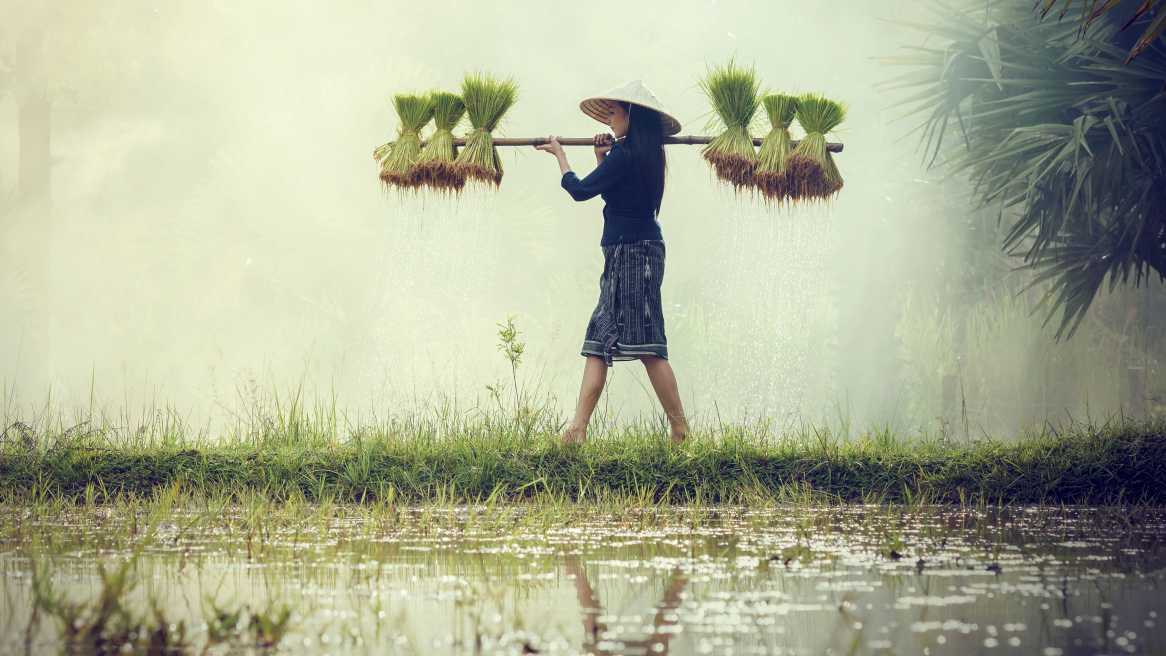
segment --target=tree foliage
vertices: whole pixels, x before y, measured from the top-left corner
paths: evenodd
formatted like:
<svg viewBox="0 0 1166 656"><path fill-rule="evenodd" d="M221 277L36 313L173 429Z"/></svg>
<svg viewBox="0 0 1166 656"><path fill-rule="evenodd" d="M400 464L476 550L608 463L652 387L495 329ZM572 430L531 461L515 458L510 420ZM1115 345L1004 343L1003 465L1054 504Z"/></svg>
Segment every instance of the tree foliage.
<svg viewBox="0 0 1166 656"><path fill-rule="evenodd" d="M919 128L926 161L969 175L981 203L998 208L1000 221L1008 221L1003 242L1005 252L1019 256L1034 273L1031 284L1046 289L1041 304L1047 310L1046 323L1061 311L1057 339L1073 335L1102 285L1141 284L1153 271L1166 280L1166 90L1166 49L1159 38L1128 64L1123 50L1112 43L1119 26L1104 17L1084 36L1076 25L1047 20L1023 3L978 1L959 6L932 4L933 21L916 26L942 43L910 49L912 54L888 60L913 69L893 80L889 86L910 91L903 101L909 116L924 116Z"/></svg>
<svg viewBox="0 0 1166 656"><path fill-rule="evenodd" d="M1138 4L1129 17L1121 27L1121 31L1146 18L1149 22L1129 52L1126 59L1127 63L1139 55L1166 32L1166 0L1138 0ZM1080 31L1083 35L1099 19L1110 16L1123 4L1123 0L1082 0L1080 15ZM1055 9L1059 9L1058 19L1062 18L1077 5L1076 0L1039 0L1042 18L1048 16Z"/></svg>

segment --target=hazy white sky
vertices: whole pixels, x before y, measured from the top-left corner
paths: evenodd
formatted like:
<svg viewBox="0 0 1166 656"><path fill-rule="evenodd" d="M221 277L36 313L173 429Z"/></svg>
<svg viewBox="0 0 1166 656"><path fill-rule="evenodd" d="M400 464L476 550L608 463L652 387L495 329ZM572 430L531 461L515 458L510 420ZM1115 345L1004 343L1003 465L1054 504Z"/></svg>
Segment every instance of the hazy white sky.
<svg viewBox="0 0 1166 656"><path fill-rule="evenodd" d="M528 346L521 373L572 409L584 360L577 352L598 291L602 199L577 204L561 189L555 158L527 147L503 149L505 177L498 192L469 191L459 200L399 198L380 189L370 151L396 134L391 94L457 86L469 70L517 79L520 97L496 134L503 136L590 136L604 128L577 109L580 98L641 78L692 134L704 134L709 108L696 82L710 66L730 59L755 66L766 91L818 91L848 104L850 114L836 136L847 145L838 161L847 185L832 205L779 211L758 207L715 180L696 147L672 146L661 221L668 250L663 295L672 362L690 415L761 413L789 421L850 413L856 421L909 420L911 403L888 376L905 358L923 370L940 370L911 344L930 344L916 320L904 334L904 293L933 283L946 249L942 213L959 206L925 179L907 122L891 123L890 98L873 86L898 72L874 60L922 40L889 20L910 18L920 4L912 1L778 2L202 2L34 3L0 0L0 15L18 17L1 36L10 90L32 78L46 80L51 97L53 212L33 216L15 203L18 128L16 92L0 99L0 191L4 196L2 297L5 319L0 330L0 376L22 404L43 401L50 386L61 403L88 404L91 375L99 405L171 403L194 420L228 417L251 386L331 394L349 411L397 412L442 392L470 404L510 370L496 347L496 323L513 314ZM610 408L630 417L659 409L638 363L617 363L610 385ZM595 165L589 148L568 148L569 160L582 175ZM44 33L43 58L32 57L16 34ZM44 286L37 281L35 243L48 243Z"/></svg>

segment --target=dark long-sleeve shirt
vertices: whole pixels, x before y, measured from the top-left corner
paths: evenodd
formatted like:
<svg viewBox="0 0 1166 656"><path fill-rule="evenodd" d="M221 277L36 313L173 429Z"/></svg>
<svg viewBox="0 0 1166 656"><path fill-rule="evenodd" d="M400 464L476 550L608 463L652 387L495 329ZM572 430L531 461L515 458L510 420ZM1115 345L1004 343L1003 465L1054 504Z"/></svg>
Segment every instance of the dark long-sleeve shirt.
<svg viewBox="0 0 1166 656"><path fill-rule="evenodd" d="M570 169L562 175L561 186L577 201L584 201L600 194L605 202L603 213L604 223L600 246L644 240L663 240L654 204L649 191L634 171L629 152L621 141L616 141L603 160L591 173L581 179Z"/></svg>

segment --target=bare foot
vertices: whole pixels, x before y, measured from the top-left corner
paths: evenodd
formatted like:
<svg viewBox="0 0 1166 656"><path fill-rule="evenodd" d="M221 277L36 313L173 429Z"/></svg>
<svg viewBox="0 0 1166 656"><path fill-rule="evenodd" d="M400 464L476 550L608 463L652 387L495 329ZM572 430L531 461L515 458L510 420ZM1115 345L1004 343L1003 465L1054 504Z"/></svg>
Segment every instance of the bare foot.
<svg viewBox="0 0 1166 656"><path fill-rule="evenodd" d="M562 443L565 444L582 443L586 438L586 427L579 427L574 424L568 424L561 436Z"/></svg>
<svg viewBox="0 0 1166 656"><path fill-rule="evenodd" d="M677 422L673 422L671 426L670 435L671 441L675 444L681 443L686 439L688 431L688 426L686 420L682 420Z"/></svg>

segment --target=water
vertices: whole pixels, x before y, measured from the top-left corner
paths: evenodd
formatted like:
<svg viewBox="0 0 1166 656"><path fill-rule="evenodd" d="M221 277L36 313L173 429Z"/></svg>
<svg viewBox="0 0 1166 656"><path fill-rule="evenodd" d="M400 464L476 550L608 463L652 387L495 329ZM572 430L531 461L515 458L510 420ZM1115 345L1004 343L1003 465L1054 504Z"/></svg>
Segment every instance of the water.
<svg viewBox="0 0 1166 656"><path fill-rule="evenodd" d="M835 369L833 345L827 336L837 332L832 299L836 293L828 264L838 238L827 209L806 204L795 207L767 206L747 197L720 190L731 211L720 228L726 234L717 243L715 266L707 277L708 311L716 317L698 344L710 362L725 362L724 343L735 344L749 354L708 395L718 400L720 411L730 415L760 415L773 418L782 426L794 426L827 410L816 406L816 399L838 398L829 373ZM714 376L722 368L712 364L701 368L702 376Z"/></svg>
<svg viewBox="0 0 1166 656"><path fill-rule="evenodd" d="M32 606L30 556L50 560L52 585L77 601L94 599L100 588L96 565L124 562L133 546L142 544L129 605L143 609L152 597L172 621L188 621L196 646L206 639L207 600L223 608L287 603L294 612L278 651L307 653L784 654L1079 654L1164 653L1162 586L1166 581L1166 510L917 508L807 507L531 512L512 509L405 509L391 513L362 509L171 512L161 523L155 540L142 543L143 514L130 513L96 507L40 516L26 508L4 507L0 610L0 653L22 653ZM58 650L60 626L45 619L30 633L32 653Z"/></svg>

